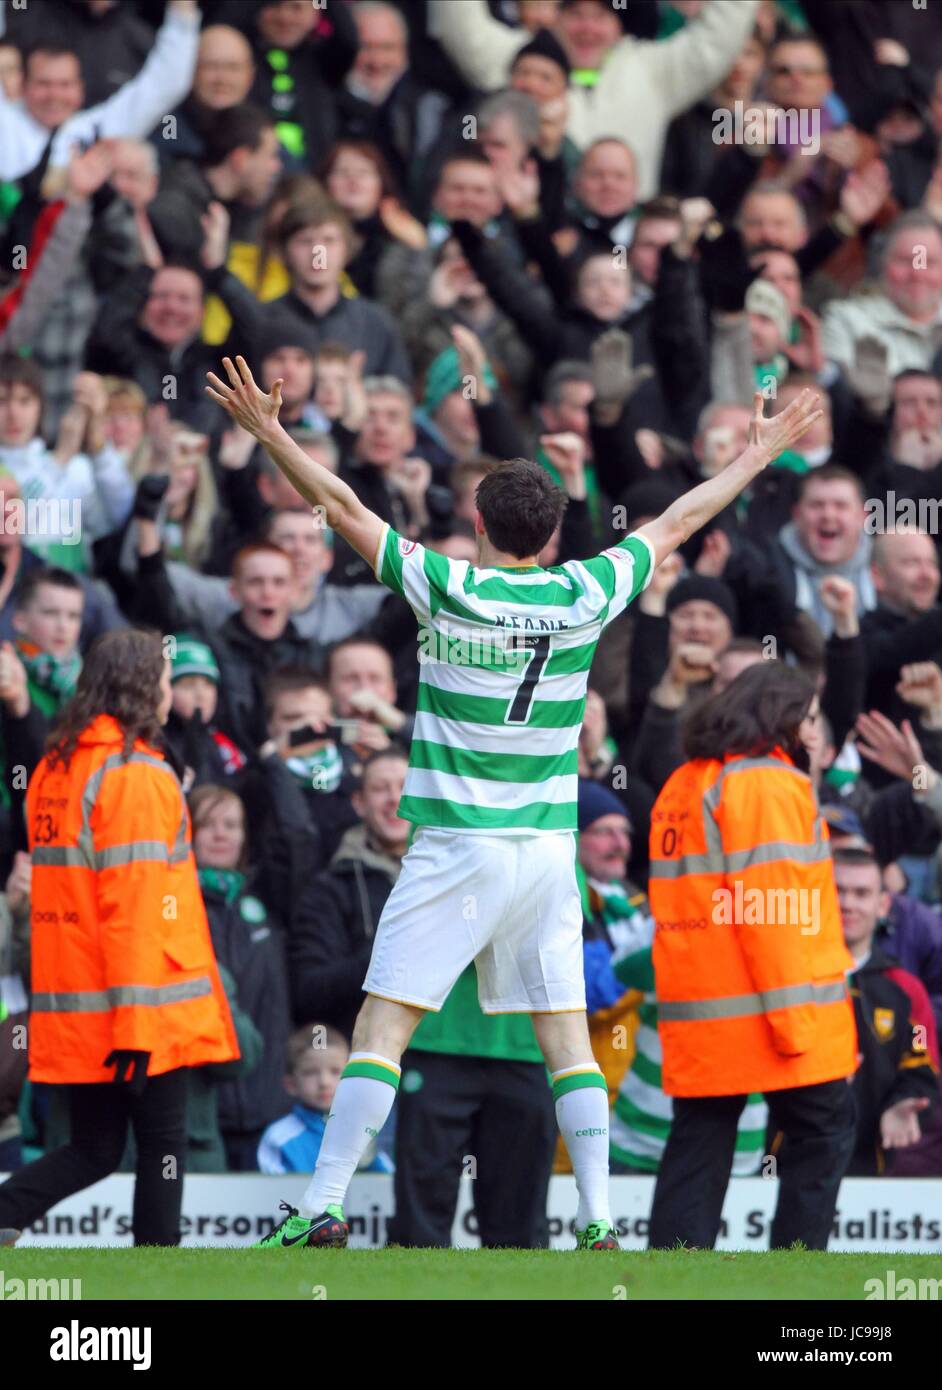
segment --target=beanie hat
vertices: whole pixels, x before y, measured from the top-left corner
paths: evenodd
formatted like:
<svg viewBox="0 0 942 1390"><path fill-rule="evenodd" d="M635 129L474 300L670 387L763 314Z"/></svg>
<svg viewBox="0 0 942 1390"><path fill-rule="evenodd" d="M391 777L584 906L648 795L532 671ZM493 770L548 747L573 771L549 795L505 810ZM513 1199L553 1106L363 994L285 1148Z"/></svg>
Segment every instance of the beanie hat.
<svg viewBox="0 0 942 1390"><path fill-rule="evenodd" d="M262 323L257 338L257 359L260 364L265 358L283 348L299 348L313 358L317 355L319 345L317 334L294 315L283 311L266 312L264 305Z"/></svg>
<svg viewBox="0 0 942 1390"><path fill-rule="evenodd" d="M639 518L660 516L680 495L680 490L675 488L664 479L653 477L637 482L625 489L619 499L619 503L626 511L629 531L635 526Z"/></svg>
<svg viewBox="0 0 942 1390"><path fill-rule="evenodd" d="M602 783L586 779L578 779L578 829L582 831L604 816L618 815L630 821L627 809L615 793Z"/></svg>
<svg viewBox="0 0 942 1390"><path fill-rule="evenodd" d="M220 681L220 670L213 652L207 644L191 636L182 635L174 637L174 653L172 657L171 681L175 681L185 676L199 675L207 678L218 685Z"/></svg>
<svg viewBox="0 0 942 1390"><path fill-rule="evenodd" d="M568 81L571 69L568 58L563 47L550 31L545 28L541 28L536 33L531 41L518 50L514 57L511 69L523 58L529 56L536 56L548 59L561 67Z"/></svg>
<svg viewBox="0 0 942 1390"><path fill-rule="evenodd" d="M728 619L734 632L738 622L738 605L733 592L725 582L718 578L696 574L691 574L679 581L669 593L666 605L669 614L683 604L694 601L707 602L721 610Z"/></svg>
<svg viewBox="0 0 942 1390"><path fill-rule="evenodd" d="M792 317L786 301L781 292L767 279L757 278L750 285L745 296L745 307L747 312L763 316L772 320L778 329L780 339L784 342L788 342Z"/></svg>
<svg viewBox="0 0 942 1390"><path fill-rule="evenodd" d="M429 414L434 414L447 395L462 390L464 378L461 372L459 355L456 346L449 346L437 355L429 365L426 374L422 407ZM489 363L485 360L482 376L485 385L492 391L497 389L498 384Z"/></svg>

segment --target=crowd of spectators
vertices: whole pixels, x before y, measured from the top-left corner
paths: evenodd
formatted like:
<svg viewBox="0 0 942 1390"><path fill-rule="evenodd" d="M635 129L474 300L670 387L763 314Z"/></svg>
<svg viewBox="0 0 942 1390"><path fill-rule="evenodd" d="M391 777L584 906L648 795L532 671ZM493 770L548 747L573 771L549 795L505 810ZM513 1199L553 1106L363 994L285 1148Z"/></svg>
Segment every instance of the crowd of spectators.
<svg viewBox="0 0 942 1390"><path fill-rule="evenodd" d="M815 677L824 716L811 774L834 839L846 847L841 901L854 923L859 1027L871 1028L865 970L906 974L902 1022L931 1054L942 1017L942 604L942 14L886 0L241 0L10 0L0 6L0 714L2 849L0 1044L27 1004L29 867L23 812L26 783L92 640L122 623L159 629L174 666L168 752L186 778L201 885L243 1046L241 1070L213 1077L213 1104L194 1107L193 1166L309 1170L347 1047L377 920L408 846L409 826L396 815L417 696L416 620L355 553L319 525L292 486L204 393L205 372L241 352L265 388L282 379L283 421L310 456L342 475L393 528L456 560L474 561L474 488L498 459L535 456L570 497L564 521L540 559L546 566L592 555L728 464L744 444L756 389L774 414L808 384L822 391L825 417L746 494L660 568L638 602L607 630L594 661L580 746L580 854L592 1033L612 1091L614 1159L623 1171L655 1171L671 1115L660 1081L646 889L648 818L655 795L682 759L683 716L756 660L796 662ZM482 1063L540 1071L531 1027L484 1019L464 978L441 1016L423 1023L404 1062L398 1128L428 1155L442 1058L464 1087L465 1117L435 1160L462 1154L501 1087ZM942 1132L929 1109L919 1141L897 1151L879 1127L912 1056L896 1036L892 1063L869 1047L859 1171L942 1174ZM23 1084L22 1053L0 1056L0 1170L55 1139L55 1098ZM554 1145L551 1100L504 1092L532 1162L549 1170ZM755 1172L768 1140L758 1097L742 1115L736 1172ZM429 1243L448 1228L445 1215L402 1236ZM543 441L562 431L583 443L564 459ZM370 1165L390 1168L391 1136L381 1136ZM320 1053L308 1058L303 1038L320 1028Z"/></svg>

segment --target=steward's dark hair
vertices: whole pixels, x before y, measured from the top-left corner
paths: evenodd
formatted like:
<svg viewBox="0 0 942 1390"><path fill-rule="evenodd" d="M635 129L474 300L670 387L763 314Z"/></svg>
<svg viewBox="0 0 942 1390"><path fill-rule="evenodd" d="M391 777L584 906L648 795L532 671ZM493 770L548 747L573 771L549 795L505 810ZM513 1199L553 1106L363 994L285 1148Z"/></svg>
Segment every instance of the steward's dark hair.
<svg viewBox="0 0 942 1390"><path fill-rule="evenodd" d="M520 558L536 556L549 541L560 522L568 502L565 492L554 484L546 470L535 462L521 458L501 463L484 477L477 487L475 497L489 541L498 551Z"/></svg>
<svg viewBox="0 0 942 1390"><path fill-rule="evenodd" d="M161 635L156 631L130 628L110 631L97 638L85 658L74 695L63 708L47 742L46 753L49 767L61 762L67 768L82 732L100 715L107 714L116 720L124 732L123 756L127 760L137 739L156 747L162 746L162 730L158 719L159 685L165 659Z"/></svg>
<svg viewBox="0 0 942 1390"><path fill-rule="evenodd" d="M780 746L806 771L807 756L799 737L799 728L809 709L815 694L814 685L804 672L769 659L749 666L718 694L709 697L693 711L683 727L683 746L688 759L722 759L728 755L761 756Z"/></svg>

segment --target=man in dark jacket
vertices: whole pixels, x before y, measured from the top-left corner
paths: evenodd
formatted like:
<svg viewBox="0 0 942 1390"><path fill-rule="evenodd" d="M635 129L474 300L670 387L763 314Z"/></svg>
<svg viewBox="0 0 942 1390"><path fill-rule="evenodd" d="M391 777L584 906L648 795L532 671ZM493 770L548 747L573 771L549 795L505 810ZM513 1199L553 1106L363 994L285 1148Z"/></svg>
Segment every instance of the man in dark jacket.
<svg viewBox="0 0 942 1390"><path fill-rule="evenodd" d="M296 1019L315 1019L338 1028L349 1038L362 1001L362 987L380 914L399 874L401 859L407 849L409 826L397 813L408 758L401 749L391 748L366 760L359 789L351 795L354 808L363 821L346 832L327 870L317 881L315 897L319 910L308 931L296 930L288 945L293 1014Z"/></svg>
<svg viewBox="0 0 942 1390"><path fill-rule="evenodd" d="M873 539L872 571L878 602L876 608L864 616L861 626L867 657L869 675L866 708L879 710L896 723L911 716L912 710L897 692L902 666L919 662L938 662L942 657L942 607L938 603L940 580L939 562L932 538L916 527L877 534Z"/></svg>
<svg viewBox="0 0 942 1390"><path fill-rule="evenodd" d="M135 13L136 7L113 0L50 0L41 6L15 4L6 7L6 40L26 52L54 36L55 44L74 53L80 62L86 104L92 106L105 101L137 74L154 44L154 30Z"/></svg>
<svg viewBox="0 0 942 1390"><path fill-rule="evenodd" d="M867 849L841 849L834 851L834 868L845 940L857 964L851 980L861 1062L853 1083L858 1112L856 1149L848 1173L854 1175L882 1175L893 1170L894 1152L918 1143L923 1133L920 1121L939 1100L937 1036L931 1006L924 986L874 942L878 922L889 910L888 894L883 891L879 865Z"/></svg>
<svg viewBox="0 0 942 1390"><path fill-rule="evenodd" d="M229 213L229 244L256 247L261 235L262 210L268 199L281 168L275 122L268 113L246 103L214 114L204 130L205 154L199 161L177 159L164 167L157 195L147 207L147 216L165 259L197 258L205 240L202 219L212 202L220 201Z"/></svg>
<svg viewBox="0 0 942 1390"><path fill-rule="evenodd" d="M181 419L200 432L213 432L221 423L220 413L204 393L205 372L217 363L222 349L202 342L201 333L207 288L220 295L233 317L235 334L243 345L249 338L254 319L240 317L240 306L255 299L223 267L227 240L223 238L221 255L213 269L201 274L193 265L165 264L156 270L140 265L114 286L102 304L86 348L86 366L105 375L129 376L143 389L149 404L165 403L173 419ZM233 285L244 297L229 294Z"/></svg>
<svg viewBox="0 0 942 1390"><path fill-rule="evenodd" d="M286 155L298 167L317 169L336 139L335 91L355 59L358 41L353 13L345 6L304 6L272 0L256 5L254 15L243 0L229 0L221 14L246 30L256 52L256 76L251 98L269 111L277 122L279 140Z"/></svg>
<svg viewBox="0 0 942 1390"><path fill-rule="evenodd" d="M243 353L248 342L254 349L272 314L290 314L307 327L318 347L328 341L364 353L364 375L391 375L408 384L412 380L412 368L397 325L385 309L362 296L348 297L343 292L344 272L353 252L354 234L346 213L329 198L312 196L291 206L279 224L279 249L291 279L291 290L280 298L263 305L230 274L214 285L233 317L238 332L245 326L240 348Z"/></svg>
<svg viewBox="0 0 942 1390"><path fill-rule="evenodd" d="M221 673L220 689L224 697L219 709L218 726L242 751L255 751L268 737L264 687L266 676L282 666L306 666L318 671L322 663L322 649L316 639L300 637L290 617L295 588L293 563L287 553L267 541L246 546L238 551L233 562L231 589L239 607L215 631L204 630L200 624L184 620L168 577L156 521L138 516L137 540L140 582L137 589L135 619L166 633L185 630L211 647Z"/></svg>

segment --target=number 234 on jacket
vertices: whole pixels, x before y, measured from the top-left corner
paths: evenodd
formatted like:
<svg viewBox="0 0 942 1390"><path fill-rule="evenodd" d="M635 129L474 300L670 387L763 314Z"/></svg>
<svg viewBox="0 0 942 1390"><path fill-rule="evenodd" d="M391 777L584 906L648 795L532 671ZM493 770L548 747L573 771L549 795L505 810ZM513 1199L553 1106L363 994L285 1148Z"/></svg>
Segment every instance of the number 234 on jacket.
<svg viewBox="0 0 942 1390"><path fill-rule="evenodd" d="M32 1008L29 1046L31 1079L42 1082L91 1083L112 1081L115 1072L103 1062L113 1049L149 1052L148 1075L239 1058L238 1044L214 956L192 850L190 821L179 780L160 752L138 739L125 760L122 727L109 715L100 715L82 732L68 767L41 760L27 791L28 834L32 859Z"/></svg>

